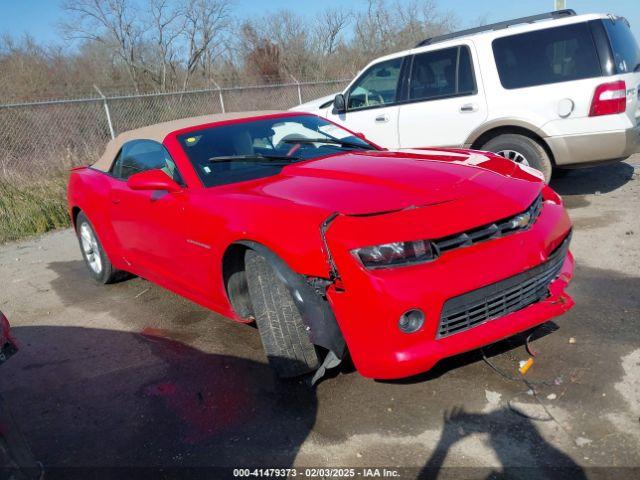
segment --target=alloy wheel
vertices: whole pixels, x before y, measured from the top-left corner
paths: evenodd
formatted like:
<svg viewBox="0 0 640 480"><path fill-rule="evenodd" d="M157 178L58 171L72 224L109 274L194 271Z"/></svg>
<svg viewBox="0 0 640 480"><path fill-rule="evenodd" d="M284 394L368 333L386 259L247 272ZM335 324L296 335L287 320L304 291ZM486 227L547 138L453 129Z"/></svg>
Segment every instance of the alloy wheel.
<svg viewBox="0 0 640 480"><path fill-rule="evenodd" d="M522 164L526 166L531 166L525 156L518 152L513 150L501 150L495 153L509 160Z"/></svg>
<svg viewBox="0 0 640 480"><path fill-rule="evenodd" d="M102 264L100 248L92 228L86 223L82 223L80 227L80 237L84 255L90 268L98 275L102 273Z"/></svg>

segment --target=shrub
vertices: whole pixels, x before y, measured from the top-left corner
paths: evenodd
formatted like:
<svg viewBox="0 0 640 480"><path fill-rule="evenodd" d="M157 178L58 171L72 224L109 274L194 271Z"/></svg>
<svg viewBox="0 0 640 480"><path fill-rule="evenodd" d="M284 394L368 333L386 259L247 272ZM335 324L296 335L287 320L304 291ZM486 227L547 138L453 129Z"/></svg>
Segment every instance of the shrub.
<svg viewBox="0 0 640 480"><path fill-rule="evenodd" d="M24 237L43 233L53 229L69 226L70 222L66 202L66 190L67 176L64 172L47 179L27 182L11 180L0 178L0 243L19 239Z"/></svg>

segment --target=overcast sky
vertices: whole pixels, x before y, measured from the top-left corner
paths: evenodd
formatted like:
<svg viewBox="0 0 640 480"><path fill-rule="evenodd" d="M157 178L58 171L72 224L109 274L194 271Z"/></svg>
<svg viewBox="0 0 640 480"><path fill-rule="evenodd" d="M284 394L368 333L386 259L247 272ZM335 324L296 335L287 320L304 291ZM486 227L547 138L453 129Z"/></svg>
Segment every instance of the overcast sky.
<svg viewBox="0 0 640 480"><path fill-rule="evenodd" d="M56 26L65 16L60 0L0 0L0 33L8 33L16 37L27 33L42 43L60 43ZM465 25L483 16L490 22L525 16L553 10L554 0L463 0L449 1L439 0L438 5L441 10L452 10ZM295 10L304 15L313 15L327 7L362 9L367 3L363 0L298 0L294 2L290 0L235 0L236 7L235 12L238 16L253 17L284 8ZM605 12L625 16L630 22L636 38L640 39L640 0L566 0L567 7L575 9L579 13Z"/></svg>

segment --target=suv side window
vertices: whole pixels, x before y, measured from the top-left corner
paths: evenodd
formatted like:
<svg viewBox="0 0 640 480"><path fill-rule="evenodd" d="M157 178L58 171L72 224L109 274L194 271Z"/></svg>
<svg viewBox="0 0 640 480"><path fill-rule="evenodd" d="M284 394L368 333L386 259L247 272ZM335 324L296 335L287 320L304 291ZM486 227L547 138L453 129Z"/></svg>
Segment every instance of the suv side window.
<svg viewBox="0 0 640 480"><path fill-rule="evenodd" d="M602 72L595 44L588 23L578 23L559 27L551 28L498 38L491 43L502 86L507 89L513 89L602 76Z"/></svg>
<svg viewBox="0 0 640 480"><path fill-rule="evenodd" d="M409 101L421 101L446 97L457 95L472 94L476 92L476 86L469 48L466 45L418 54L414 57L410 76Z"/></svg>
<svg viewBox="0 0 640 480"><path fill-rule="evenodd" d="M149 170L156 169L162 170L170 177L179 184L184 184L175 164L168 152L162 144L152 140L134 140L124 144L117 156L111 168L111 173L114 177L122 180L126 180L134 174Z"/></svg>
<svg viewBox="0 0 640 480"><path fill-rule="evenodd" d="M382 106L395 103L397 99L397 89L403 58L400 57L375 64L362 74L349 91L348 100L348 110L354 110Z"/></svg>

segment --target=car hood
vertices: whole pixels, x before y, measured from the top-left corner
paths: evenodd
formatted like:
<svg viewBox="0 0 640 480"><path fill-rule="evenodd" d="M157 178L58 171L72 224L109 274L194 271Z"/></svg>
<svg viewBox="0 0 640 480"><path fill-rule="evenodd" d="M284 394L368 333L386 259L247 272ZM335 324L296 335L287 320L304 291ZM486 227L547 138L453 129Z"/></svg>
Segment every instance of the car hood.
<svg viewBox="0 0 640 480"><path fill-rule="evenodd" d="M527 206L542 188L543 182L536 176L521 169L517 164L486 152L462 150L412 150L394 152L384 151L350 152L285 167L280 175L266 179L258 185L254 185L255 193L348 215L367 215L390 212L482 196L484 205L488 197L492 197L508 211L517 211Z"/></svg>

